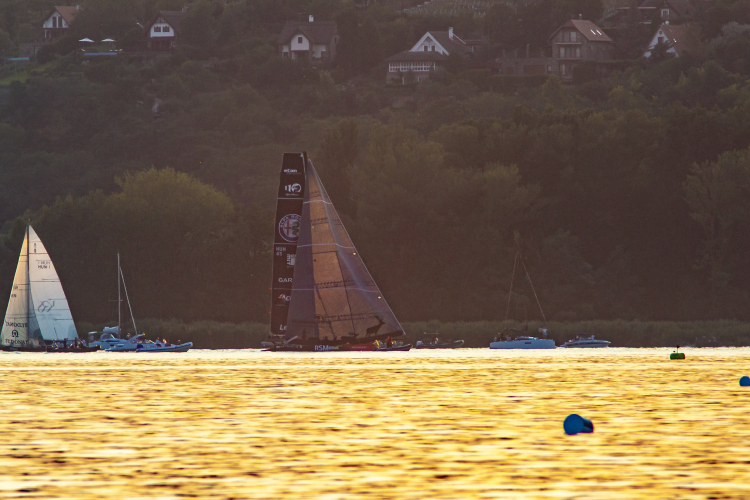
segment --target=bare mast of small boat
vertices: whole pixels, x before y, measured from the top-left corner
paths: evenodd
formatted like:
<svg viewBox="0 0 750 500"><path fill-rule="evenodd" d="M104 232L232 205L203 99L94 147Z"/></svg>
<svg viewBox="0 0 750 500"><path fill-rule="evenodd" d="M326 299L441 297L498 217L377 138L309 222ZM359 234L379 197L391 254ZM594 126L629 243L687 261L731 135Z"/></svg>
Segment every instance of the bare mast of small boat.
<svg viewBox="0 0 750 500"><path fill-rule="evenodd" d="M139 333L136 325L125 282L120 263L120 255L118 251L117 256L118 280L118 333L122 336L121 321L121 288L120 284L122 284L122 289L124 289L127 303L133 325L135 332L135 336Z"/></svg>

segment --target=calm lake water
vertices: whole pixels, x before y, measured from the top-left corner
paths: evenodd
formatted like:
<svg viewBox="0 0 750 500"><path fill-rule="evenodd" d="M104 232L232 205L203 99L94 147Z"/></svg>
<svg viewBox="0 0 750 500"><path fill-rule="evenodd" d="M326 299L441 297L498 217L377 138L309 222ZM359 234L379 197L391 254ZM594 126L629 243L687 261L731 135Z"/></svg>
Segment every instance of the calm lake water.
<svg viewBox="0 0 750 500"><path fill-rule="evenodd" d="M327 498L553 498L600 499L665 498L750 498L750 388L739 387L739 377L750 374L750 348L688 349L685 361L669 361L669 349L607 349L503 352L480 349L378 353L289 354L254 351L194 351L184 354L0 354L2 432L0 436L0 498ZM569 413L578 413L594 421L595 433L566 437L561 424Z"/></svg>

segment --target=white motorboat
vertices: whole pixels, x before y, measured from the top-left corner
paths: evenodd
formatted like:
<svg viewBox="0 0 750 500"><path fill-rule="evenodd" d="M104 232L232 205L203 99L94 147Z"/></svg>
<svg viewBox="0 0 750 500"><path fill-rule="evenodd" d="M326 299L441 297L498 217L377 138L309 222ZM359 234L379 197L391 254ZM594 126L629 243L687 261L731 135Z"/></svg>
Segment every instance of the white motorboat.
<svg viewBox="0 0 750 500"><path fill-rule="evenodd" d="M501 340L490 343L490 349L552 349L557 348L553 339L540 339L536 337L523 336L519 336L512 340Z"/></svg>
<svg viewBox="0 0 750 500"><path fill-rule="evenodd" d="M103 351L116 345L120 345L126 343L127 339L120 338L119 327L106 327L100 332L88 332L89 339L88 346L99 346ZM96 334L99 334L99 339L95 340Z"/></svg>
<svg viewBox="0 0 750 500"><path fill-rule="evenodd" d="M602 348L610 346L610 342L605 340L598 340L594 338L594 335L577 335L575 339L565 343L560 347L571 348Z"/></svg>
<svg viewBox="0 0 750 500"><path fill-rule="evenodd" d="M109 352L187 352L193 346L192 342L180 344L173 344L166 342L147 340L145 334L140 334L129 339L124 343L113 346L105 350Z"/></svg>

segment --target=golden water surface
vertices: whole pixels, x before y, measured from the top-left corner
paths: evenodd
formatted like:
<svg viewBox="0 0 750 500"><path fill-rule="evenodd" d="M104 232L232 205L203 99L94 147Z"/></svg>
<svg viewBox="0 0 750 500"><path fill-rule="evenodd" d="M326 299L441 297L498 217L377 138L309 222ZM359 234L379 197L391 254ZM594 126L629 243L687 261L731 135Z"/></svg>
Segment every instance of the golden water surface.
<svg viewBox="0 0 750 500"><path fill-rule="evenodd" d="M497 352L486 349L376 353L270 353L251 350L177 353L1 354L0 359L2 431L0 435L0 498L414 498L613 498L750 498L750 388L739 387L739 377L750 374L750 349L688 349L685 361L669 361L669 349L611 349ZM561 424L569 413L578 413L594 421L595 433L565 436Z"/></svg>

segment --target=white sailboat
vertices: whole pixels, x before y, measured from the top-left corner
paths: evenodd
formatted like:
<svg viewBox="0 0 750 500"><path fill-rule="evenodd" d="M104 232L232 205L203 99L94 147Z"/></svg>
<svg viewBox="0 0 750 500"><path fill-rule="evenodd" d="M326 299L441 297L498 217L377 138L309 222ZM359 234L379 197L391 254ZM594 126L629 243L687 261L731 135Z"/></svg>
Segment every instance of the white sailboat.
<svg viewBox="0 0 750 500"><path fill-rule="evenodd" d="M74 344L77 339L77 333L67 300L58 276L47 251L40 239L31 226L27 226L26 233L22 247L7 309L0 336L0 350L46 351L48 343L58 342Z"/></svg>

